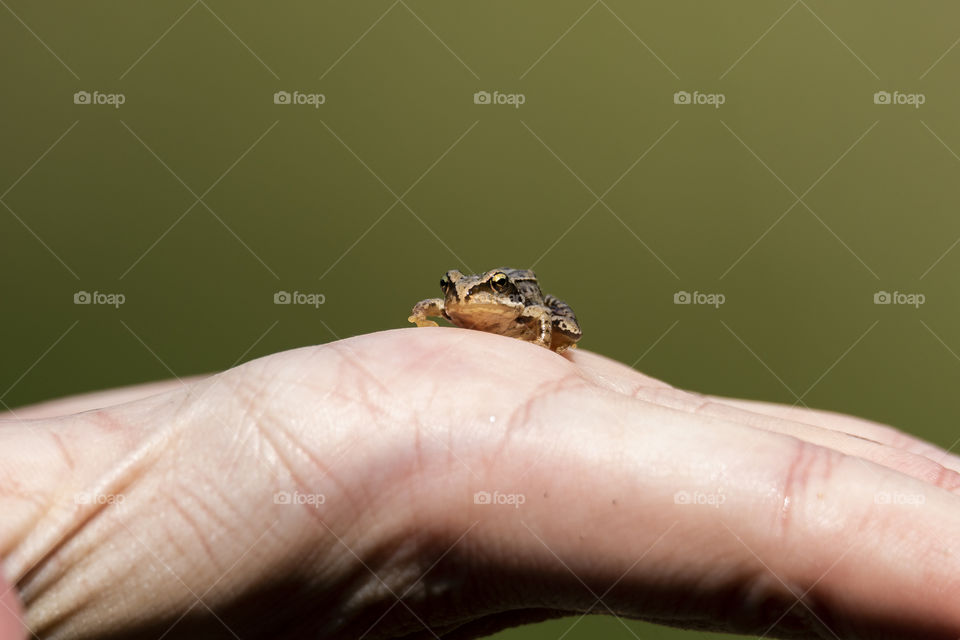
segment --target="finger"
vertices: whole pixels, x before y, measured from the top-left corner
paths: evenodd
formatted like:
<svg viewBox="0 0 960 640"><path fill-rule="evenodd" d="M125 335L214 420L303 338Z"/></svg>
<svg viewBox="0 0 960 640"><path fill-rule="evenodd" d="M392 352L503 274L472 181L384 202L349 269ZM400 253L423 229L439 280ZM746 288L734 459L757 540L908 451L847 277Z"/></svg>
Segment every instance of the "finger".
<svg viewBox="0 0 960 640"><path fill-rule="evenodd" d="M943 488L954 490L960 489L960 458L948 454L930 444L889 427L847 416L803 409L793 409L779 405L704 396L675 388L623 365L592 353L579 351L573 360L588 379L608 389L671 408L718 417L766 430L786 434L851 455L880 464Z"/></svg>
<svg viewBox="0 0 960 640"><path fill-rule="evenodd" d="M952 491L960 491L960 473L923 455L849 434L843 431L816 426L767 414L750 411L706 397L676 389L656 389L644 387L637 390L634 395L636 399L698 415L709 416L745 425L757 429L788 435L819 446L828 447L836 451L884 466L935 486Z"/></svg>
<svg viewBox="0 0 960 640"><path fill-rule="evenodd" d="M960 471L960 457L928 442L887 425L847 415L826 411L758 401L716 397L710 397L714 401L754 412L843 432L859 437L922 455L955 471Z"/></svg>

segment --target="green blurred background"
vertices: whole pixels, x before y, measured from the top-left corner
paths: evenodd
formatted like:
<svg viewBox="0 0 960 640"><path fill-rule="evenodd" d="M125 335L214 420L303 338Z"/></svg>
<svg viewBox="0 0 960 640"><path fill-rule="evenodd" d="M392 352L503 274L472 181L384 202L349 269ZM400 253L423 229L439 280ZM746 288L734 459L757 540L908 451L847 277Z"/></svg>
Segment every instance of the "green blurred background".
<svg viewBox="0 0 960 640"><path fill-rule="evenodd" d="M449 268L475 272L500 265L535 268L546 290L571 302L585 329L582 345L683 388L843 411L894 424L948 447L957 440L955 396L960 377L957 283L960 229L960 88L960 7L954 2L698 1L406 2L77 2L4 0L0 9L0 70L5 88L0 106L0 291L5 307L0 399L8 408L83 391L217 370L279 350L402 326L413 302L438 293L438 277ZM703 638L708 634L669 631L649 625L591 617L564 638ZM568 619L500 634L498 638L558 638L570 627ZM323 306L274 305L280 290L324 294ZM123 306L74 305L77 291L122 293ZM673 304L679 291L723 294L722 306ZM924 305L873 304L877 291L923 294ZM77 91L123 94L123 106L74 103ZM923 94L923 105L874 104L877 91ZM677 91L723 94L722 106L674 103ZM324 95L323 105L274 104L277 91ZM522 106L474 103L479 91L524 95Z"/></svg>

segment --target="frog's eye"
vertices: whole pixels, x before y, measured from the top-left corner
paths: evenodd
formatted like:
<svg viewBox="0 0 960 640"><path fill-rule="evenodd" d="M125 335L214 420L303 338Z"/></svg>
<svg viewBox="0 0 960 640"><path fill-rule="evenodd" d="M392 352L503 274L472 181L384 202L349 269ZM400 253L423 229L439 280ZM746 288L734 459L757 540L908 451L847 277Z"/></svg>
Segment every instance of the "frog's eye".
<svg viewBox="0 0 960 640"><path fill-rule="evenodd" d="M498 292L502 292L508 287L509 281L508 277L502 273L497 273L489 281L494 291Z"/></svg>

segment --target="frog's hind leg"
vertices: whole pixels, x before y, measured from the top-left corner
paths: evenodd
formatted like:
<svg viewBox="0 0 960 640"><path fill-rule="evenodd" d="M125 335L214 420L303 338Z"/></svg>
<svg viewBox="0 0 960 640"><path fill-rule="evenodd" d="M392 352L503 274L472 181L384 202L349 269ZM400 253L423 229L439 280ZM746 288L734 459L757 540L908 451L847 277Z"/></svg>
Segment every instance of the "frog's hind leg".
<svg viewBox="0 0 960 640"><path fill-rule="evenodd" d="M568 348L574 348L581 335L581 329L572 308L565 302L553 296L548 294L544 300L551 313L552 334L551 349L560 352Z"/></svg>
<svg viewBox="0 0 960 640"><path fill-rule="evenodd" d="M538 305L532 305L524 308L518 320L521 323L534 325L534 334L533 343L549 349L551 344L552 325L551 324L551 313L549 308Z"/></svg>
<svg viewBox="0 0 960 640"><path fill-rule="evenodd" d="M433 298L420 301L414 306L411 316L408 317L408 322L414 323L419 327L435 327L439 325L435 322L427 318L429 317L446 317L444 313L444 300L440 298Z"/></svg>

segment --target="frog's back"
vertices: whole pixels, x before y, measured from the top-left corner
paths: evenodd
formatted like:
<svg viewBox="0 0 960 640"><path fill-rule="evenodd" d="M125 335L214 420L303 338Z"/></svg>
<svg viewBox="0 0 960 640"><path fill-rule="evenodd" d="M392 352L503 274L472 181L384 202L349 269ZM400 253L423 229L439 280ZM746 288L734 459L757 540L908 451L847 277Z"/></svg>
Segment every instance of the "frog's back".
<svg viewBox="0 0 960 640"><path fill-rule="evenodd" d="M515 285L528 304L533 303L541 304L543 300L543 294L541 290L535 273L531 270L504 268L502 270L511 280Z"/></svg>

